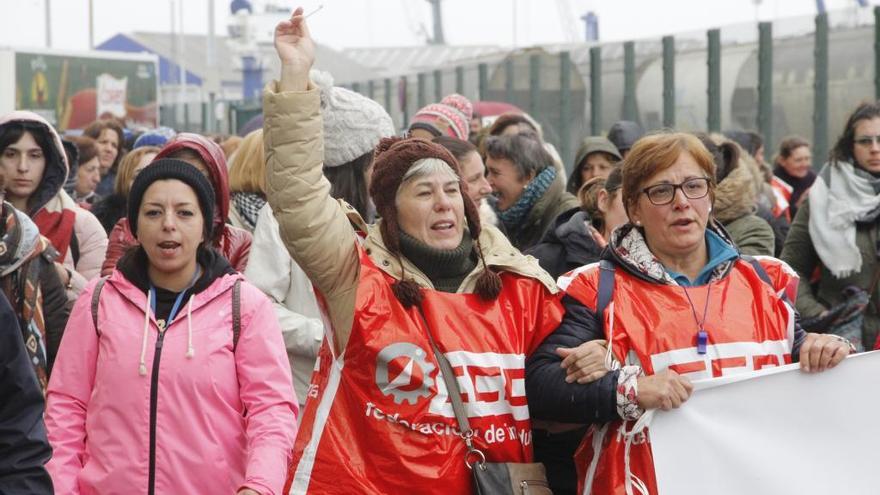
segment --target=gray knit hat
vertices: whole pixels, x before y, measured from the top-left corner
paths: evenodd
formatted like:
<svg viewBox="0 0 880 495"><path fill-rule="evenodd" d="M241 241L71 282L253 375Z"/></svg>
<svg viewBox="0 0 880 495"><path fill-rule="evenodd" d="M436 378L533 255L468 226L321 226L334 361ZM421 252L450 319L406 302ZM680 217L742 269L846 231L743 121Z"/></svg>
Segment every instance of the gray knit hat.
<svg viewBox="0 0 880 495"><path fill-rule="evenodd" d="M335 167L349 162L373 150L382 138L396 135L391 117L377 102L347 89L333 86L332 76L328 73L312 69L310 73L311 80L320 88L321 109L324 131L324 167Z"/></svg>

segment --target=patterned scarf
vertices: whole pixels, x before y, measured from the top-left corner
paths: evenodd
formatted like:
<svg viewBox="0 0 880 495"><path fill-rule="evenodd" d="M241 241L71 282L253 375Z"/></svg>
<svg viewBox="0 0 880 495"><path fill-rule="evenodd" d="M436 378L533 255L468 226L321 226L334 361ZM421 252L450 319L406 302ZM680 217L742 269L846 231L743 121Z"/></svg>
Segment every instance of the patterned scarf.
<svg viewBox="0 0 880 495"><path fill-rule="evenodd" d="M41 264L38 258L45 252L52 256L57 256L48 240L40 235L38 228L26 215L4 202L0 214L0 224L4 228L0 237L0 285L17 314L27 352L44 395L48 384L48 365L46 347L46 331L43 310L43 297L40 284L40 276Z"/></svg>
<svg viewBox="0 0 880 495"><path fill-rule="evenodd" d="M555 168L551 166L546 168L528 183L525 187L521 195L514 205L503 211L497 210L499 218L510 233L518 230L523 226L523 222L536 203L545 193L557 176L557 172Z"/></svg>
<svg viewBox="0 0 880 495"><path fill-rule="evenodd" d="M236 192L231 195L232 203L241 218L252 233L254 231L259 212L267 201L262 195L255 193Z"/></svg>
<svg viewBox="0 0 880 495"><path fill-rule="evenodd" d="M617 257L624 261L637 271L659 282L670 285L679 285L656 256L651 251L641 230L630 223L620 227L613 232L611 245ZM721 263L712 270L709 281L715 281L721 279L729 270L735 260L729 260ZM706 229L711 229L722 237L725 241L729 241L720 230L715 228L710 224Z"/></svg>

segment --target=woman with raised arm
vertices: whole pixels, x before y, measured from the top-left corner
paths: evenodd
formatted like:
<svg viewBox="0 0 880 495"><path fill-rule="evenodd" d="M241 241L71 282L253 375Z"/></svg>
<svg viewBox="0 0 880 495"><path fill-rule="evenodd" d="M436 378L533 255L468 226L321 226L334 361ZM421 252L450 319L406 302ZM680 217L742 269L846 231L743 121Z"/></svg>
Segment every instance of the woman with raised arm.
<svg viewBox="0 0 880 495"><path fill-rule="evenodd" d="M353 208L330 197L330 185L322 173L323 136L319 92L308 79L315 51L300 8L289 19L277 25L274 42L282 65L281 80L267 86L264 97L268 197L286 247L312 281L327 310L331 331L319 355L289 475L287 493L342 494L377 493L472 494L470 466L484 461L529 463L532 459L529 414L523 387L525 357L558 325L562 315L555 285L535 261L520 254L495 227L482 226L454 156L440 146L421 139L384 138L376 149L370 194L381 220L374 226L364 224ZM467 418L473 435L462 439L456 409ZM450 393L446 380L461 390L461 394ZM450 396L461 396L461 406L450 404ZM452 371L445 374L438 370L448 364Z"/></svg>

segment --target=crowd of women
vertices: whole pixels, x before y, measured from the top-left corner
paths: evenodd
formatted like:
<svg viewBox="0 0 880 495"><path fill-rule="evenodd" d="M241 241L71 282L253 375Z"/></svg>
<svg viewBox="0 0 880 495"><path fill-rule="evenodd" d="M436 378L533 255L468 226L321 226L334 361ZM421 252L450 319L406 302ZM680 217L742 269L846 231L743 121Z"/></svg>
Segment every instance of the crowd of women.
<svg viewBox="0 0 880 495"><path fill-rule="evenodd" d="M809 142L787 138L770 168L759 135L745 131L708 135L668 131L645 134L635 122L618 122L603 136L586 137L568 168L528 114L504 114L487 127L464 96L451 95L418 111L402 138L378 103L333 84L328 74L312 71L314 46L300 8L274 32L282 75L264 90L264 129L224 142L162 128L130 136L115 120L97 120L79 136L63 139L45 119L26 111L0 117L0 188L4 193L0 239L0 389L5 399L0 407L0 493L316 493L657 493L649 443L633 441L629 430L647 410L678 408L693 394L692 381L797 362L804 373L825 372L853 352L874 348L880 328L876 289L880 274L880 102L862 104L852 113L824 168L814 174ZM746 343L760 358L748 369L716 366L717 346Z"/></svg>

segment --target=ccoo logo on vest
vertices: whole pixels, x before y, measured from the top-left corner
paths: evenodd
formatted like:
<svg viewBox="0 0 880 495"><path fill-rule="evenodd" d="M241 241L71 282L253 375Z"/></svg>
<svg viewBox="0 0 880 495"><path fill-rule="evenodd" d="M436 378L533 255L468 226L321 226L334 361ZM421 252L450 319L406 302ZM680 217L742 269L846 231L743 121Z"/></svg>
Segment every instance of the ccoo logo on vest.
<svg viewBox="0 0 880 495"><path fill-rule="evenodd" d="M426 352L421 348L411 343L395 343L387 346L378 353L376 371L376 382L383 395L391 396L397 405L406 402L414 406L419 398L430 396L430 387L434 384L430 374L434 369L433 365L426 360ZM391 371L395 371L394 376Z"/></svg>
<svg viewBox="0 0 880 495"><path fill-rule="evenodd" d="M444 354L452 367L462 395L462 401L471 417L509 415L518 420L528 419L528 408L525 395L524 372L525 355L519 354L506 354L490 352L451 351ZM428 360L428 354L423 348L411 343L400 342L387 345L377 354L375 380L377 387L383 395L388 396L398 405L415 405L421 400L430 398L429 413L450 418L455 417L445 383L438 369L433 378L436 366Z"/></svg>

